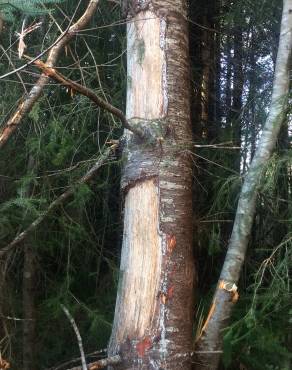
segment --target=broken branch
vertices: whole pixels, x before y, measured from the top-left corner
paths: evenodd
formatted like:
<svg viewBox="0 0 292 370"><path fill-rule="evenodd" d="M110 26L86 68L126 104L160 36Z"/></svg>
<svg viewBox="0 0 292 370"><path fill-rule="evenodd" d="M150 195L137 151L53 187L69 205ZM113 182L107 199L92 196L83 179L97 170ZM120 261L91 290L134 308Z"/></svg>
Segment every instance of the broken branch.
<svg viewBox="0 0 292 370"><path fill-rule="evenodd" d="M97 106L102 108L108 111L114 115L119 118L124 128L128 129L130 131L134 134L143 139L143 133L139 129L134 127L130 125L122 111L112 105L96 95L94 91L76 82L67 78L53 68L50 67L46 64L40 60L33 62L38 68L42 70L44 74L53 79L62 85L67 87L73 91L75 91L87 97L94 102Z"/></svg>
<svg viewBox="0 0 292 370"><path fill-rule="evenodd" d="M121 357L118 355L116 355L114 356L99 360L95 362L88 364L88 370L96 370L104 368L111 365L116 365L120 363L121 361ZM82 370L82 367L78 366L73 368L67 369L70 370Z"/></svg>
<svg viewBox="0 0 292 370"><path fill-rule="evenodd" d="M25 115L30 112L34 105L41 95L44 88L50 79L46 74L42 74L30 91L29 93L19 105L15 113L7 121L0 135L0 149L4 146L12 135L20 125ZM63 48L74 36L80 30L84 29L94 14L98 6L99 0L90 0L90 1L83 15L59 37L54 45L50 50L46 63L48 66L53 67L57 61L60 53ZM40 54L36 59L40 58L42 54ZM32 63L31 61L26 66Z"/></svg>
<svg viewBox="0 0 292 370"><path fill-rule="evenodd" d="M83 347L82 339L78 328L74 319L67 308L63 305L61 303L61 307L71 324L73 328L76 335L80 352L81 357L82 369L83 370L88 370L86 362L85 355Z"/></svg>

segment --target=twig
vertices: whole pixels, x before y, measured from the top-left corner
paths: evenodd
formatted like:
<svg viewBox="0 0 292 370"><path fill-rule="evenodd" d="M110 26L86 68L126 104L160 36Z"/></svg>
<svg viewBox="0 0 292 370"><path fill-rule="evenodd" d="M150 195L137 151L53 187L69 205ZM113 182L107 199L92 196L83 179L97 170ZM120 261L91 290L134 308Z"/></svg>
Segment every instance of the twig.
<svg viewBox="0 0 292 370"><path fill-rule="evenodd" d="M74 194L74 190L77 183L78 184L82 184L86 183L92 179L100 168L104 164L118 144L114 144L109 148L106 149L104 153L100 156L98 160L95 164L82 178L78 180L76 184L75 184L70 186L70 188L53 201L44 213L43 213L33 222L29 225L27 229L20 233L12 242L2 249L0 251L0 257L17 246L26 239L28 235L38 227L48 215L60 205L62 204L69 198Z"/></svg>
<svg viewBox="0 0 292 370"><path fill-rule="evenodd" d="M81 358L79 357L77 357L53 367L47 368L44 370L63 370L68 368L68 367L81 360ZM85 355L86 358L91 358L98 357L96 356L102 357L101 354L107 352L107 349L104 349L96 351L86 354ZM91 364L87 365L90 366L90 365Z"/></svg>
<svg viewBox="0 0 292 370"><path fill-rule="evenodd" d="M99 360L95 362L88 364L88 370L96 370L104 368L107 366L112 365L116 365L120 363L121 363L121 359L120 355L116 355L114 356ZM82 367L78 366L73 368L67 369L68 370L83 370Z"/></svg>
<svg viewBox="0 0 292 370"><path fill-rule="evenodd" d="M90 89L74 81L69 79L58 72L53 68L50 67L46 64L40 60L33 62L38 68L42 70L44 74L72 90L77 92L87 97L91 100L98 106L108 111L114 115L119 118L124 128L125 128L132 132L139 137L143 139L143 133L139 129L134 127L130 125L125 116L123 112L106 101L96 95L93 90Z"/></svg>
<svg viewBox="0 0 292 370"><path fill-rule="evenodd" d="M80 354L81 356L82 370L88 370L85 357L82 340L79 330L74 319L66 307L62 304L61 303L61 307L71 324L75 332L77 338Z"/></svg>
<svg viewBox="0 0 292 370"><path fill-rule="evenodd" d="M56 46L66 37L64 36L68 36L69 32L74 25L71 27L74 17L80 4L81 0L79 0L79 3L75 9L74 13L70 20L69 24L64 32L47 48L44 50L30 61L15 69L5 74L0 76L0 80L12 75L25 69L30 65L36 60L39 59L54 48ZM21 36L22 35L18 34L17 33L18 37L17 41L18 43Z"/></svg>
<svg viewBox="0 0 292 370"><path fill-rule="evenodd" d="M0 149L3 147L22 122L23 117L32 109L34 105L41 95L44 88L50 79L47 75L43 74L37 81L30 91L29 93L19 105L16 111L8 120L0 136ZM94 14L98 6L99 0L90 0L90 1L83 15L61 35L51 47L46 63L48 66L53 67L56 63L63 47L73 38L76 33L85 28L88 23ZM24 66L26 67L38 59L48 51L47 49L31 61ZM13 71L15 74L19 69Z"/></svg>

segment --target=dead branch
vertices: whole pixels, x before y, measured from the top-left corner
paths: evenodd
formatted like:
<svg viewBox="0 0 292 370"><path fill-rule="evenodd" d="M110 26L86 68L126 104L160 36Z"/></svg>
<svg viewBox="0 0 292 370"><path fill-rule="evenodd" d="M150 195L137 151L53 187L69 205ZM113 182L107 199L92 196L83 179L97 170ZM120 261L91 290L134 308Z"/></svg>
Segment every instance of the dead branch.
<svg viewBox="0 0 292 370"><path fill-rule="evenodd" d="M88 370L96 370L104 368L111 365L116 365L120 363L121 361L121 357L118 355L116 355L114 356L99 360L95 362L88 364ZM73 368L67 369L68 370L82 370L82 367L78 366Z"/></svg>
<svg viewBox="0 0 292 370"><path fill-rule="evenodd" d="M38 68L42 70L44 74L53 79L64 86L65 86L73 92L77 92L87 97L94 102L97 106L102 108L106 110L114 115L119 118L124 128L125 128L132 132L139 137L143 139L143 133L137 128L130 125L125 116L123 112L106 101L96 95L94 91L76 82L67 78L53 68L50 67L46 64L40 60L33 62Z"/></svg>
<svg viewBox="0 0 292 370"><path fill-rule="evenodd" d="M19 105L14 114L8 119L0 136L0 149L4 146L12 135L20 125L25 115L30 112L34 105L41 95L44 88L50 79L46 74L42 74L30 91L29 93ZM82 16L60 36L54 46L50 50L46 63L50 67L54 67L57 61L61 51L68 42L74 37L76 33L85 28L88 23L94 14L98 6L99 0L90 0L87 8ZM42 54L40 54L36 59L40 58Z"/></svg>
<svg viewBox="0 0 292 370"><path fill-rule="evenodd" d="M95 176L98 171L106 162L109 158L112 153L116 148L118 144L115 144L110 147L105 150L105 151L99 158L93 167L80 179L73 185L71 185L69 189L63 193L56 199L51 203L47 210L42 213L35 221L30 224L27 229L20 233L12 242L2 249L0 251L0 257L17 246L27 238L29 234L35 230L43 221L50 213L62 204L69 198L74 194L75 189L76 185L84 184L88 182Z"/></svg>
<svg viewBox="0 0 292 370"><path fill-rule="evenodd" d="M70 366L77 362L81 360L81 358L79 357L77 357L53 367L47 368L44 370L63 370L70 367L67 366ZM107 352L107 348L104 349L96 351L86 354L85 355L86 358L90 358L95 357L97 356L102 357L101 353L102 354Z"/></svg>
<svg viewBox="0 0 292 370"><path fill-rule="evenodd" d="M76 335L80 352L81 357L82 369L83 370L88 370L86 362L85 355L83 347L82 338L80 334L79 330L74 319L68 310L65 306L61 304L61 307L71 324L73 328Z"/></svg>

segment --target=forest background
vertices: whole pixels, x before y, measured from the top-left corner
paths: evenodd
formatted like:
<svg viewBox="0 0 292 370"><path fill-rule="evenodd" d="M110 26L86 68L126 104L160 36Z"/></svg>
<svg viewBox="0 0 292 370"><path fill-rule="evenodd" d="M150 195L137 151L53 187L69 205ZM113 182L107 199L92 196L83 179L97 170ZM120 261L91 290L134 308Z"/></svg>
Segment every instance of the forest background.
<svg viewBox="0 0 292 370"><path fill-rule="evenodd" d="M87 97L50 80L41 96L0 153L0 241L3 248L44 213L56 198L70 188L73 196L51 212L23 243L1 255L0 288L0 344L1 356L10 363L13 369L64 369L58 364L79 356L78 344L61 304L67 308L76 321L89 362L104 355L95 351L106 348L111 331L118 280L123 217L122 212L123 202L120 191L121 156L117 153L110 156L96 175L85 184L77 182L122 134L123 128L115 115L98 107ZM190 44L193 144L193 199L194 251L198 276L194 317L194 343L206 318L221 269L231 231L243 177L254 155L262 128L268 113L278 44L282 4L280 0L235 1L229 0L191 0L189 7L189 40ZM224 350L221 369L290 369L292 344L291 327L291 243L292 202L291 105L288 106L276 149L265 168L258 197L256 214L239 287L240 298L235 306L230 324L224 333ZM85 29L77 33L59 56L57 72L87 87L114 106L125 112L126 84L126 20L117 1L100 2L98 9ZM60 33L70 25L71 17L78 19L86 7L85 1L11 1L0 1L1 32L0 37L0 75L4 74L26 63L26 54L34 57L54 43ZM4 128L8 120L37 79L41 70L32 64L21 71L0 80L0 129ZM27 48L19 59L19 33L34 22L42 23L24 38Z"/></svg>

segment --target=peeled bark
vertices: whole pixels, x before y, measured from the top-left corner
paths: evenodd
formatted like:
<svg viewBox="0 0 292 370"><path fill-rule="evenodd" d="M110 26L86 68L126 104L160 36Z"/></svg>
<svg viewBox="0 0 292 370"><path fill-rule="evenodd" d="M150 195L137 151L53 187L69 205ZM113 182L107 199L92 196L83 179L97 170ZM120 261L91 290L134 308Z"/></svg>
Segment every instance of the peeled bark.
<svg viewBox="0 0 292 370"><path fill-rule="evenodd" d="M225 260L221 273L220 279L212 303L211 309L199 340L196 347L196 369L217 369L222 350L223 330L227 327L233 306L237 299L236 286L240 277L241 268L244 262L248 243L255 213L257 195L259 186L259 181L266 163L269 159L275 147L277 139L285 113L289 88L289 74L291 66L292 24L292 0L284 0L283 12L281 26L281 31L273 87L272 99L268 116L256 152L244 181L239 200L234 225Z"/></svg>
<svg viewBox="0 0 292 370"><path fill-rule="evenodd" d="M192 347L193 279L194 270L192 252L192 174L191 161L187 151L191 141L189 83L188 27L186 21L186 4L184 0L159 1L146 2L142 7L134 1L128 6L134 17L129 23L127 31L128 57L127 120L146 132L143 141L126 130L125 135L126 145L124 151L125 162L121 185L125 201L123 242L120 271L120 277L112 335L109 346L109 356L120 354L123 362L114 369L191 369L190 352Z"/></svg>

